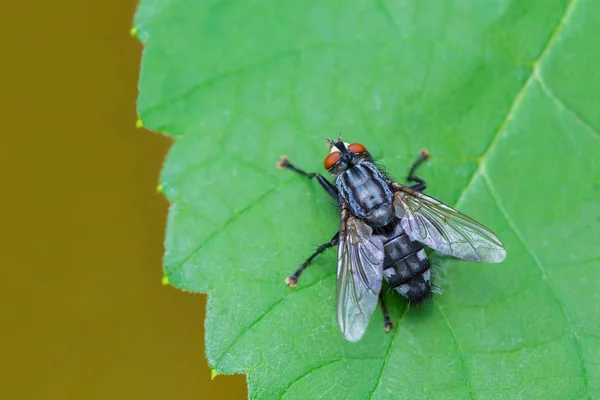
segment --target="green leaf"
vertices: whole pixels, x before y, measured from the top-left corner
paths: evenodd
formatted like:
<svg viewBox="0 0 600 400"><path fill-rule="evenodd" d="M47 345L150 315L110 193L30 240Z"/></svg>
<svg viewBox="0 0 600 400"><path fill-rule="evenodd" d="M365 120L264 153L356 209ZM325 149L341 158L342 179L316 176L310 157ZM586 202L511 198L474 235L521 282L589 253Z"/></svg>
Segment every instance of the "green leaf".
<svg viewBox="0 0 600 400"><path fill-rule="evenodd" d="M146 127L176 137L161 176L162 191L171 202L165 244L164 269L170 283L185 290L209 293L206 326L207 361L217 373L247 373L251 399L299 398L355 399L422 398L600 398L600 215L600 2L595 0L395 1L232 1L142 0L134 26L145 45L140 79L139 114ZM376 311L364 339L356 343L345 342L337 327L334 308L336 263L334 251L318 258L303 275L296 290L284 285L284 280L317 245L328 241L338 228L337 210L317 183L274 167L282 153L308 171L320 171L327 151L323 137L335 138L341 130L346 140L362 143L400 179L423 147L433 156L418 172L429 183L428 193L472 216L497 232L507 246L508 258L503 264L476 264L436 255L436 282L445 292L422 310L407 310L399 295L387 294L395 329L385 334L380 311Z"/></svg>

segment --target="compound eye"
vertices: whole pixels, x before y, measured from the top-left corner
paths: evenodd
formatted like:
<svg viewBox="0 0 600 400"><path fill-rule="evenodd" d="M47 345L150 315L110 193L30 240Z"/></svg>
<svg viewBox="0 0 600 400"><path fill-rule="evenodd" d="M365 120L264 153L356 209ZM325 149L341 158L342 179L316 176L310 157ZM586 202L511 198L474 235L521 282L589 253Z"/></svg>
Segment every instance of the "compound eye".
<svg viewBox="0 0 600 400"><path fill-rule="evenodd" d="M337 152L332 152L325 158L324 163L324 168L328 170L340 160L340 153L336 151Z"/></svg>
<svg viewBox="0 0 600 400"><path fill-rule="evenodd" d="M353 143L348 146L348 150L353 153L360 153L368 151L366 150L365 146L359 143Z"/></svg>

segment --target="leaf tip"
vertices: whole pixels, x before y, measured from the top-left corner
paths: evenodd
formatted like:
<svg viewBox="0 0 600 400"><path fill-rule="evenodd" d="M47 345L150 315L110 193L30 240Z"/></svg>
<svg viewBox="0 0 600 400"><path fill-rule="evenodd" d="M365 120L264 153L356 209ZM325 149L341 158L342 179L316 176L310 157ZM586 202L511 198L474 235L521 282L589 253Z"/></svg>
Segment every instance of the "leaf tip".
<svg viewBox="0 0 600 400"><path fill-rule="evenodd" d="M130 36L132 37L136 37L137 35L137 29L135 26L130 29Z"/></svg>
<svg viewBox="0 0 600 400"><path fill-rule="evenodd" d="M161 193L163 193L164 187L162 184L158 184L156 188L156 192L160 194Z"/></svg>
<svg viewBox="0 0 600 400"><path fill-rule="evenodd" d="M140 119L139 118L136 122L136 128L143 128L143 121Z"/></svg>
<svg viewBox="0 0 600 400"><path fill-rule="evenodd" d="M215 380L213 379L218 376L218 372L214 369L211 368L211 380Z"/></svg>
<svg viewBox="0 0 600 400"><path fill-rule="evenodd" d="M164 275L161 281L162 285L165 286L169 285L170 283L168 276Z"/></svg>

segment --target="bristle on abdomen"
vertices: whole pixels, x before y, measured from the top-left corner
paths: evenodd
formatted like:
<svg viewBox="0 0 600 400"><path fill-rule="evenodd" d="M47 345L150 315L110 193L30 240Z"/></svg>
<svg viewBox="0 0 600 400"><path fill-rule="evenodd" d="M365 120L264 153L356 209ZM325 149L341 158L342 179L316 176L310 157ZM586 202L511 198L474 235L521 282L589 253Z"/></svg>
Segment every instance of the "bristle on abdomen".
<svg viewBox="0 0 600 400"><path fill-rule="evenodd" d="M398 293L402 296L412 305L419 305L430 299L433 293L432 286L430 279L430 269L424 273L411 279L407 282L400 285L395 288Z"/></svg>
<svg viewBox="0 0 600 400"><path fill-rule="evenodd" d="M390 288L394 289L412 305L417 305L421 304L432 297L433 291L433 286L431 282L431 263L426 254L422 244L411 240L399 227L395 227L396 235L385 243L386 259L384 263L384 277L388 281Z"/></svg>

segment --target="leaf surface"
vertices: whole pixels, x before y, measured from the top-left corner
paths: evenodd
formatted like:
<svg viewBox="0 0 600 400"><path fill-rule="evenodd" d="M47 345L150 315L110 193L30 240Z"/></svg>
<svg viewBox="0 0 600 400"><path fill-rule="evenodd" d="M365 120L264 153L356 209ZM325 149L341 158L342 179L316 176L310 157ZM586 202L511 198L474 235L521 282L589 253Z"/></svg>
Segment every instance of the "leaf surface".
<svg viewBox="0 0 600 400"><path fill-rule="evenodd" d="M600 101L600 2L594 0L396 1L242 1L142 0L136 18L136 32L146 47L142 59L138 108L145 127L176 137L161 175L162 190L171 203L165 242L164 269L170 283L185 290L209 293L206 326L207 361L219 373L247 373L251 399L581 398L600 398ZM418 172L429 184L427 193L477 219L496 232L505 244L509 255L503 264L477 264L435 255L435 281L444 291L425 309L407 310L400 297L389 292L386 297L396 328L385 334L382 315L377 309L364 339L354 344L343 340L335 319L335 251L321 256L309 267L294 290L282 283L319 244L327 242L338 229L338 213L325 192L314 182L274 166L283 153L304 170L321 172L326 150L324 138L335 138L340 130L348 141L362 143L401 181L421 148L427 148L433 156Z"/></svg>

